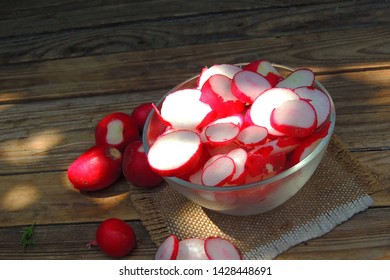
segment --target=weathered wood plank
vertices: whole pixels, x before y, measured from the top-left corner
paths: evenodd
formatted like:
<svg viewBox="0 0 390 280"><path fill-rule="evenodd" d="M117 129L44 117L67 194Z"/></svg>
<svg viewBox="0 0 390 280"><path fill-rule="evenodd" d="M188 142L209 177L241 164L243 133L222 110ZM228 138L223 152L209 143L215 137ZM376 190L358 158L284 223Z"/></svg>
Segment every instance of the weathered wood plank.
<svg viewBox="0 0 390 280"><path fill-rule="evenodd" d="M258 39L200 45L196 47L190 46L96 56L11 65L0 66L0 104L86 96L167 89L192 76L199 73L201 68L205 65L209 66L218 63L235 63L246 62L256 59L266 59L277 63L281 63L295 67L304 67L311 68L319 74L324 73L336 73L349 70L356 71L390 67L389 53L390 47L390 29L370 29L343 31L315 34L298 35L275 38Z"/></svg>
<svg viewBox="0 0 390 280"><path fill-rule="evenodd" d="M356 215L346 222L338 226L326 235L298 245L279 255L278 259L388 259L390 255L390 207L377 209L372 208ZM97 223L83 223L85 224L36 225L34 237L35 245L23 252L20 243L20 236L25 226L11 227L0 227L0 259L108 259L98 248L87 249L86 243L95 238L95 231L98 225ZM140 222L134 221L129 221L135 230L138 238L137 246L134 252L124 259L153 259L157 248Z"/></svg>
<svg viewBox="0 0 390 280"><path fill-rule="evenodd" d="M105 218L114 217L125 219L136 219L140 216L134 209L129 196L129 185L122 179L109 188L91 193L81 193L73 188L67 178L66 172L50 172L48 173L38 173L22 175L6 176L0 176L1 183L0 194L0 225L3 227L17 225L23 225L35 223L40 224L54 224L88 222L100 221Z"/></svg>
<svg viewBox="0 0 390 280"><path fill-rule="evenodd" d="M20 18L24 23L23 27L12 29L12 35L17 31L21 32L25 28L33 28L34 32L41 28L60 29L53 32L47 32L35 34L24 34L20 36L3 39L0 46L0 64L94 55L140 50L164 48L188 45L195 45L227 41L279 37L294 34L318 33L324 31L354 29L373 27L379 27L390 23L388 17L390 6L380 1L376 3L369 2L365 3L349 1L344 2L326 3L289 7L276 8L277 3L268 3L272 8L262 9L256 5L268 5L260 1L253 3L238 3L228 2L226 6L210 5L203 5L197 1L190 1L192 7L184 11L167 11L163 8L164 14L155 11L154 5L157 3L140 4L140 8L130 7L135 3L123 3L124 13L131 12L137 15L129 15L128 18L114 17L111 21L130 21L119 25L111 24L67 31L60 31L63 26L45 22L39 23L44 19L52 21L52 17L45 17L45 11L39 13L39 21L33 25L25 24L26 18ZM66 25L73 24L90 25L98 18L95 13L91 13L91 18L83 19L88 15L82 12L82 16L76 15L72 17L78 19ZM109 15L114 16L111 10L113 6L103 5L95 8ZM182 17L180 12L192 13L196 10L203 10L195 17ZM162 19L136 21L137 17L162 16ZM67 11L62 9L55 14L55 19ZM13 22L4 24L9 31ZM173 6L178 10L184 8L181 4ZM96 25L110 20L102 18ZM75 9L69 9L68 13L76 13ZM6 33L0 25L0 34ZM222 9L216 15L214 9ZM359 17L359 24L355 21Z"/></svg>
<svg viewBox="0 0 390 280"><path fill-rule="evenodd" d="M346 1L342 2L338 1L277 1L273 0L265 1L220 1L210 5L209 1L204 0L183 2L179 0L159 1L160 0L138 1L131 1L117 0L103 3L97 0L92 1L52 1L45 3L42 0L37 3L22 3L25 1L12 1L14 2L3 1L0 13L0 37L15 36L25 34L51 32L66 30L70 31L74 29L88 28L100 26L124 24L133 22L146 21L151 22L163 19L175 19L185 17L189 18L212 14L226 14L234 12L247 11L260 11L283 7L291 8L293 13L300 7L323 5L316 9L317 14L322 9L333 2L337 2L338 6L332 6L341 8L345 5L351 5Z"/></svg>
<svg viewBox="0 0 390 280"><path fill-rule="evenodd" d="M20 244L20 239L25 226L11 227L0 227L0 259L72 259L76 260L89 259L111 259L107 256L97 247L88 248L87 243L95 239L96 230L99 223L68 224L60 225L44 225L37 223L34 229L34 233L33 237L34 245L24 250ZM130 221L126 220L133 228L137 237L137 244L132 254L122 259L153 259L156 251L156 247L146 230L139 221Z"/></svg>

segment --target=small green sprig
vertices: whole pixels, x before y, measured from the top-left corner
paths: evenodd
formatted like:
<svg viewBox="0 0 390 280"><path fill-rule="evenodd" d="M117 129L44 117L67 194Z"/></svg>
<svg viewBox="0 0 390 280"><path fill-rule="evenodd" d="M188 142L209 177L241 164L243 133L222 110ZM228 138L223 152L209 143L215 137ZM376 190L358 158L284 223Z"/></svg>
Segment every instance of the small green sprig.
<svg viewBox="0 0 390 280"><path fill-rule="evenodd" d="M23 232L21 238L21 244L23 248L24 251L28 246L32 246L34 243L32 239L31 239L33 235L34 231L35 223L30 226L26 227Z"/></svg>

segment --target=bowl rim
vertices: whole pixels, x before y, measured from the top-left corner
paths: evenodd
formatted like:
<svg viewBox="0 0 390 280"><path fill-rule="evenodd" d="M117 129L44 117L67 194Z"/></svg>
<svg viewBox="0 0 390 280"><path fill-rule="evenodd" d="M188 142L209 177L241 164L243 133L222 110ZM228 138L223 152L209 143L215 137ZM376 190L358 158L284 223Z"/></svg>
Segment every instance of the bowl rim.
<svg viewBox="0 0 390 280"><path fill-rule="evenodd" d="M289 176L301 169L312 161L321 152L326 148L333 134L336 120L336 112L333 100L326 88L315 78L314 83L315 87L323 91L329 97L331 108L329 118L331 122L327 136L323 138L316 148L303 160L297 164L272 177L259 181L247 184L232 186L207 186L195 184L179 178L177 177L163 177L163 179L180 185L189 189L216 192L227 192L251 189L255 187L257 188L271 184ZM177 89L199 77L199 74L186 80L169 90L155 105L157 107L161 105L167 95L177 90ZM308 69L306 68L294 68L280 64L272 63L272 66L292 72L299 69ZM146 133L143 133L142 137L142 141L145 152L147 154L149 150L149 146ZM143 131L147 131L147 128L150 123L152 118L155 113L153 109L147 117ZM236 64L232 64L240 67L247 65L249 63L238 63Z"/></svg>

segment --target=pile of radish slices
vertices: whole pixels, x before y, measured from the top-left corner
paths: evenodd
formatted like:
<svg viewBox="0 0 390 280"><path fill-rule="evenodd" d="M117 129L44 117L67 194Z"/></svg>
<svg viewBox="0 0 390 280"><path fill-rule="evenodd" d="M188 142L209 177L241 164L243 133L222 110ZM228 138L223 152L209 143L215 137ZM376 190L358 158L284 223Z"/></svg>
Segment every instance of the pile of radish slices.
<svg viewBox="0 0 390 280"><path fill-rule="evenodd" d="M298 69L283 77L269 61L257 60L242 67L228 64L220 64L201 70L196 87L174 91L167 95L161 105L161 109L154 108L161 121L166 125L166 129L152 144L148 153L148 161L153 171L162 176L177 177L198 185L213 186L240 185L260 181L273 176L298 163L313 151L323 138L328 135L330 125L329 116L331 109L331 102L326 93L314 87L315 75L310 69Z"/></svg>
<svg viewBox="0 0 390 280"><path fill-rule="evenodd" d="M241 260L242 258L241 254L237 247L233 243L226 239L221 237L209 237L205 239L197 238L189 238L180 240L174 235L170 235L159 247L155 255L155 260Z"/></svg>

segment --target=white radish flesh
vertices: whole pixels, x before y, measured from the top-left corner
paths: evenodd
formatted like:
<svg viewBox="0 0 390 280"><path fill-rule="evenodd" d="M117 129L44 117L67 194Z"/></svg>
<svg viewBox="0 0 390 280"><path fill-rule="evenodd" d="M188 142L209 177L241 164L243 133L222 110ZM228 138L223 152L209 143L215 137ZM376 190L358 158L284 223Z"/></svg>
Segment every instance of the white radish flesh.
<svg viewBox="0 0 390 280"><path fill-rule="evenodd" d="M167 122L171 124L173 128L178 129L187 129L194 130L201 126L210 119L212 119L214 113L209 105L200 101L201 91L196 89L183 89L185 90L180 90L167 95L162 104L161 111L161 117Z"/></svg>
<svg viewBox="0 0 390 280"><path fill-rule="evenodd" d="M313 106L309 102L299 99L301 100L290 100L283 103L279 106L274 109L271 114L271 124L273 128L279 131L288 136L295 137L304 137L309 135L314 131L317 126L317 119L315 111Z"/></svg>
<svg viewBox="0 0 390 280"><path fill-rule="evenodd" d="M210 260L241 260L242 258L241 254L237 248L233 243L226 239L219 237L209 237L205 240L204 244L205 252L207 256Z"/></svg>
<svg viewBox="0 0 390 280"><path fill-rule="evenodd" d="M212 76L217 74L221 74L226 76L229 78L233 78L234 75L238 72L242 70L240 67L234 65L226 64L218 64L214 65L209 68L203 68L198 80L198 89L202 88L203 84Z"/></svg>
<svg viewBox="0 0 390 280"><path fill-rule="evenodd" d="M230 143L236 138L240 131L240 128L236 125L232 123L214 123L216 124L209 125L205 130L205 134L206 138L211 144L216 145L225 145Z"/></svg>
<svg viewBox="0 0 390 280"><path fill-rule="evenodd" d="M273 88L278 82L281 78L281 76L275 67L273 67L272 63L268 61L264 60L255 60L244 67L243 70L246 70L256 72L260 74L266 78L270 83Z"/></svg>
<svg viewBox="0 0 390 280"><path fill-rule="evenodd" d="M241 130L237 137L237 142L238 140L239 144L249 148L253 148L255 146L264 144L266 142L268 135L268 131L265 127L254 125L250 125Z"/></svg>
<svg viewBox="0 0 390 280"><path fill-rule="evenodd" d="M230 181L234 174L236 169L235 163L234 163L233 159L227 156L223 156L218 158L206 167L203 171L202 177L202 181L203 185L208 186L221 186Z"/></svg>
<svg viewBox="0 0 390 280"><path fill-rule="evenodd" d="M162 135L156 140L150 148L148 155L148 160L150 165L154 171L162 176L177 176L187 171L192 168L200 158L202 151L202 145L198 133L188 130L175 130L175 131Z"/></svg>
<svg viewBox="0 0 390 280"><path fill-rule="evenodd" d="M271 85L265 77L257 73L250 71L242 71L234 75L232 85L232 91L235 96L243 102L251 104L260 94L271 87Z"/></svg>
<svg viewBox="0 0 390 280"><path fill-rule="evenodd" d="M179 260L208 260L208 258L205 252L204 243L206 242L202 239L198 238L187 238L189 239L184 239L180 241L179 240L179 245L177 257L176 259Z"/></svg>
<svg viewBox="0 0 390 280"><path fill-rule="evenodd" d="M310 101L310 104L312 104L315 110L317 117L317 128L321 126L328 118L330 113L331 107L329 98L324 92L319 89L312 87L299 87L301 88L297 88L293 91L298 94L300 98L305 99Z"/></svg>
<svg viewBox="0 0 390 280"><path fill-rule="evenodd" d="M174 235L170 235L159 247L155 255L155 260L174 260L177 258L178 252L179 242L178 238Z"/></svg>
<svg viewBox="0 0 390 280"><path fill-rule="evenodd" d="M252 122L256 125L265 127L268 131L268 133L277 136L283 135L284 134L274 129L271 125L270 120L273 109L279 106L283 103L289 100L298 100L299 97L293 90L284 88L273 88L266 91L259 96L252 105L250 111L250 118Z"/></svg>
<svg viewBox="0 0 390 280"><path fill-rule="evenodd" d="M232 158L235 164L235 172L233 176L228 184L231 185L236 185L244 182L246 171L246 169L245 168L248 156L247 152L243 149L242 148L238 148L233 150L225 155L231 158Z"/></svg>
<svg viewBox="0 0 390 280"><path fill-rule="evenodd" d="M312 86L314 82L315 78L314 74L311 70L307 69L298 69L289 74L288 76L276 84L277 89L278 88L288 88L293 89L304 86Z"/></svg>

